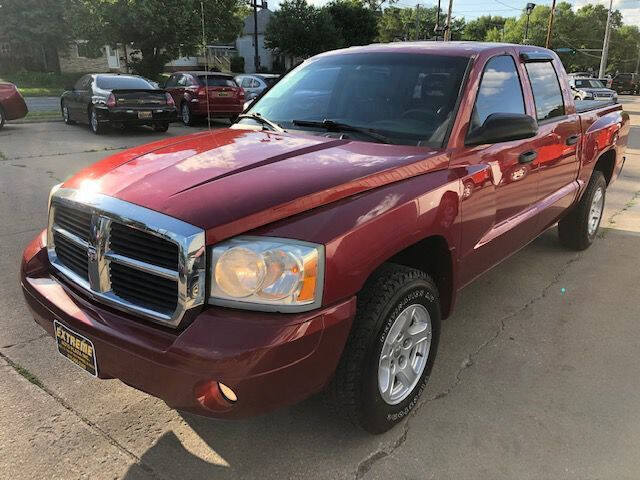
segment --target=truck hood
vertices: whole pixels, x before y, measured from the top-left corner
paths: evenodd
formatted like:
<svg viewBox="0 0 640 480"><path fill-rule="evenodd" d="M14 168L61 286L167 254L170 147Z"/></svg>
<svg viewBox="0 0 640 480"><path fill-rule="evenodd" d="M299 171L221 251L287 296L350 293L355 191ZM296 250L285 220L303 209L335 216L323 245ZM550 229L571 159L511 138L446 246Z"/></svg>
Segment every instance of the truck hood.
<svg viewBox="0 0 640 480"><path fill-rule="evenodd" d="M203 228L207 231L207 243L212 243L292 215L383 185L446 167L448 162L446 155L423 147L397 146L315 136L305 136L241 129L225 129L173 138L137 147L109 157L83 170L65 183L65 187L100 193L155 210Z"/></svg>

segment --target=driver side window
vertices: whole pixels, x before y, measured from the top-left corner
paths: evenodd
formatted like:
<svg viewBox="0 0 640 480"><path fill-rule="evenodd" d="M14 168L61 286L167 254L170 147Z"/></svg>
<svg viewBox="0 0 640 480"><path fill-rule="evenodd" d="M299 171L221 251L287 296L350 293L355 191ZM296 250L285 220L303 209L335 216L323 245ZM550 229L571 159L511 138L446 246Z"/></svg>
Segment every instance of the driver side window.
<svg viewBox="0 0 640 480"><path fill-rule="evenodd" d="M469 132L473 131L481 126L489 115L496 113L516 113L525 114L525 108L522 88L513 58L508 55L501 55L488 60L484 70L470 123Z"/></svg>

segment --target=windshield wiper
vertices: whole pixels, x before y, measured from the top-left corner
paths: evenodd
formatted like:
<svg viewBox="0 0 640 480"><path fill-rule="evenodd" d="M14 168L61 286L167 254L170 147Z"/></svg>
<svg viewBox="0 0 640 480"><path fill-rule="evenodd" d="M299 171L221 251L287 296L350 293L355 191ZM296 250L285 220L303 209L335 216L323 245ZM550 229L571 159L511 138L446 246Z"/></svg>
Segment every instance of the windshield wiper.
<svg viewBox="0 0 640 480"><path fill-rule="evenodd" d="M359 133L377 141L381 143L390 144L392 143L390 139L374 130L355 126L328 119L325 119L321 121L299 120L293 120L292 123L297 126L303 126L323 128L329 131L337 132L342 131Z"/></svg>
<svg viewBox="0 0 640 480"><path fill-rule="evenodd" d="M264 117L259 113L248 113L246 114L242 114L238 116L238 119L248 118L267 126L273 130L279 132L286 132L281 126L274 122Z"/></svg>

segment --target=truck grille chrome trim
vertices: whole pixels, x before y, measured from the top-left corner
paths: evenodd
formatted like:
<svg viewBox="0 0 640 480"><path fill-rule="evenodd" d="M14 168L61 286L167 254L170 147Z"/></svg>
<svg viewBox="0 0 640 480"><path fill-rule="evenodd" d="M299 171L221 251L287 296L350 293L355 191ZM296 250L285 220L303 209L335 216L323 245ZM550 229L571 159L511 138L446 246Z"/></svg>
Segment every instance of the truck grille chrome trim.
<svg viewBox="0 0 640 480"><path fill-rule="evenodd" d="M205 280L205 238L203 230L174 218L109 196L72 189L59 189L52 197L47 234L48 255L52 266L68 280L84 290L99 302L140 316L165 326L178 327L187 309L204 304Z"/></svg>

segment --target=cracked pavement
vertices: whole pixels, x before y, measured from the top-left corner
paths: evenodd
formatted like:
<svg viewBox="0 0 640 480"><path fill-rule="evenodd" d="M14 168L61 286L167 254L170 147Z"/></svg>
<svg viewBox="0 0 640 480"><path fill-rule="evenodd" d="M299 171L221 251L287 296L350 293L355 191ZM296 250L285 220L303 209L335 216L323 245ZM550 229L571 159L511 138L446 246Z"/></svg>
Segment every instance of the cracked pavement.
<svg viewBox="0 0 640 480"><path fill-rule="evenodd" d="M636 360L640 355L637 288L640 281L640 97L622 97L634 123L623 176L607 191L605 229L591 248L579 254L560 248L554 228L462 291L454 315L443 324L439 354L423 399L403 423L383 436L372 437L330 416L318 398L262 417L235 422L221 422L175 412L160 401L113 380L96 381L55 353L55 345L29 317L16 279L22 249L45 222L48 188L77 170L121 148L152 141L162 135L141 130L96 137L83 128L54 123L9 125L0 133L0 264L7 280L0 284L0 409L0 478L7 478L238 479L388 479L637 478L640 464L636 446L640 445L640 391ZM168 134L181 134L192 130L172 126ZM15 370L25 369L37 386Z"/></svg>

